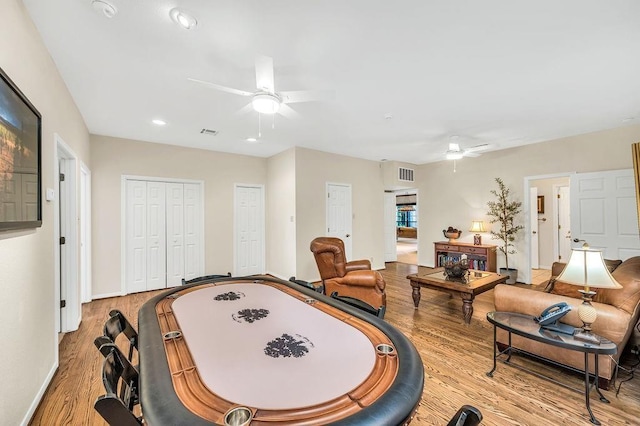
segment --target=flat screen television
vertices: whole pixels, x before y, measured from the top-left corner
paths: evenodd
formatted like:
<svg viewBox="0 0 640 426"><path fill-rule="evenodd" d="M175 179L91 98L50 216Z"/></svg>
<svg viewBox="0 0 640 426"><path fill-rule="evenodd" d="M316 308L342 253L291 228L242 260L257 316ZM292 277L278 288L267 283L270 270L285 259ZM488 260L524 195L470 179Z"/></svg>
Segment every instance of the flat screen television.
<svg viewBox="0 0 640 426"><path fill-rule="evenodd" d="M41 178L41 115L1 68L0 71L0 231L40 227L42 223Z"/></svg>

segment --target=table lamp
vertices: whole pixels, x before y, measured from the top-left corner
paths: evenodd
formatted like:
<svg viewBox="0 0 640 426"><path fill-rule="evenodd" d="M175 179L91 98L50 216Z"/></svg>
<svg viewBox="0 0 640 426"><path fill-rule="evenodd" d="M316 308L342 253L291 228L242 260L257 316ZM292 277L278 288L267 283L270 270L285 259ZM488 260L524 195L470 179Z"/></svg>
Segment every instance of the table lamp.
<svg viewBox="0 0 640 426"><path fill-rule="evenodd" d="M590 249L588 244L584 243L582 248L573 248L568 264L558 277L557 281L565 282L572 285L583 286L585 290L578 290L582 295L583 302L578 309L578 315L583 324L583 329L574 335L575 339L597 345L601 344L599 338L591 333L591 326L595 321L597 317L597 311L591 304L592 299L596 292L589 290L592 288L603 288L618 289L622 287L612 276L605 264L601 251Z"/></svg>
<svg viewBox="0 0 640 426"><path fill-rule="evenodd" d="M480 232L486 232L483 225L483 221L477 220L473 220L470 232L475 232L474 239L474 245L481 245L481 237Z"/></svg>

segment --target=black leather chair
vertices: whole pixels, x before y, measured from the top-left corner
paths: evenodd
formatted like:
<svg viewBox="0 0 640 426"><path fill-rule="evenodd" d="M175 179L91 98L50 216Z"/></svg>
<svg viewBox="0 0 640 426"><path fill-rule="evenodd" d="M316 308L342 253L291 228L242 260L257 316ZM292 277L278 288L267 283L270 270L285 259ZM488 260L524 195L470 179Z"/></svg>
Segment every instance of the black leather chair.
<svg viewBox="0 0 640 426"><path fill-rule="evenodd" d="M463 405L450 420L447 426L475 426L479 425L482 420L482 415L480 411L476 408L472 406L468 405Z"/></svg>
<svg viewBox="0 0 640 426"><path fill-rule="evenodd" d="M138 334L131 324L121 311L115 309L109 312L110 318L105 322L103 334L110 339L112 343L117 343L116 339L121 334L125 335L129 343L127 360L132 361L134 347L138 351Z"/></svg>
<svg viewBox="0 0 640 426"><path fill-rule="evenodd" d="M188 280L182 279L182 286L192 284L202 283L216 279L220 278L231 277L231 273L229 272L225 275L221 275L217 274L198 277Z"/></svg>
<svg viewBox="0 0 640 426"><path fill-rule="evenodd" d="M102 368L102 380L107 394L98 397L94 404L94 408L110 426L138 426L144 423L142 418L134 415L133 408L137 401L133 393L133 386L138 383L138 372L126 360L122 354L113 343L108 345L112 345L110 350L104 360ZM106 345L102 345L105 351L107 350Z"/></svg>

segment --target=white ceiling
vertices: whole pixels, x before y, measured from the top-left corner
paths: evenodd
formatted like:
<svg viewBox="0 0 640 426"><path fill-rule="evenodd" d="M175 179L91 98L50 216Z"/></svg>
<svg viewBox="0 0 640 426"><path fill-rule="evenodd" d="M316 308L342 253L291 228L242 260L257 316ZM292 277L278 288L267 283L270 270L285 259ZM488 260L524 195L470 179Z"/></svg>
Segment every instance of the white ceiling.
<svg viewBox="0 0 640 426"><path fill-rule="evenodd" d="M373 160L387 159L420 164L443 159L451 135L458 135L461 148L487 143L501 149L640 122L640 0L548 0L526 1L498 0L414 0L394 1L362 0L108 0L119 12L110 20L93 9L90 0L23 0L84 118L90 133L265 157L298 146ZM249 98L210 89L186 80L190 77L248 91L255 91L254 60L258 54L274 58L276 90L328 89L335 92L334 100L291 104L297 118L276 117L273 130L270 116L262 116L262 137L257 144L244 141L258 134L258 113L246 109ZM171 20L168 12L177 5L195 15L199 25L193 30L182 29ZM168 124L161 128L150 123L153 118L163 118ZM201 135L201 128L218 130L218 136Z"/></svg>

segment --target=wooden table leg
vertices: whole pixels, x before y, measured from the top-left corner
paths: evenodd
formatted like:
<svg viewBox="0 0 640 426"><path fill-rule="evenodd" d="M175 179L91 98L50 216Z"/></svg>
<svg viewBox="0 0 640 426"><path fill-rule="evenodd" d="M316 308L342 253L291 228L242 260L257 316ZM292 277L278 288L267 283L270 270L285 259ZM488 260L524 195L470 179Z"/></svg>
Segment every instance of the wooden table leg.
<svg viewBox="0 0 640 426"><path fill-rule="evenodd" d="M414 284L414 282L410 280L410 283L412 287L412 296L414 303L415 309L418 309L419 303L421 298L420 289L420 285L418 284Z"/></svg>
<svg viewBox="0 0 640 426"><path fill-rule="evenodd" d="M463 303L462 309L464 320L466 324L470 324L470 322L473 312L473 306L472 306L474 298L474 295L466 293L462 293L462 297Z"/></svg>

